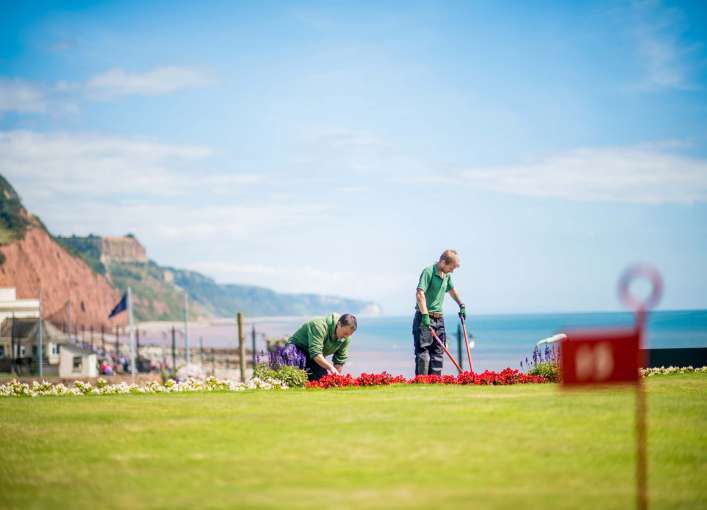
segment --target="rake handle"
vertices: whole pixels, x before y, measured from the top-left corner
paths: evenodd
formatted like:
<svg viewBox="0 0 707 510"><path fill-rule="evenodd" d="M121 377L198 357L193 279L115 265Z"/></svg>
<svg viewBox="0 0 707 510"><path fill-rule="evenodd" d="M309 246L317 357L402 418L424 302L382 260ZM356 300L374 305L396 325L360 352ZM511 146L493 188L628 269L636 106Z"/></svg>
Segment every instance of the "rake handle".
<svg viewBox="0 0 707 510"><path fill-rule="evenodd" d="M434 329L430 328L433 337L442 348L457 369L460 374L462 372L462 368L454 357L437 335Z"/></svg>
<svg viewBox="0 0 707 510"><path fill-rule="evenodd" d="M469 370L473 373L473 367L469 341L468 336L465 318L461 314L459 315L462 326L467 354L469 365Z"/></svg>

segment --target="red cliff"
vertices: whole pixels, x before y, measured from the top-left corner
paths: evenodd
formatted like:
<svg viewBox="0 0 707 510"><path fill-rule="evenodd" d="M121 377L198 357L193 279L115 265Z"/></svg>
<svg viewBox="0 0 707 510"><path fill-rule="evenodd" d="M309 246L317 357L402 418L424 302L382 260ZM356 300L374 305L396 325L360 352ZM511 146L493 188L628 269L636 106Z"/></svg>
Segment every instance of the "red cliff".
<svg viewBox="0 0 707 510"><path fill-rule="evenodd" d="M120 292L112 286L104 276L94 273L84 261L70 254L49 236L45 230L34 225L26 231L24 238L0 247L0 251L6 260L0 265L0 287L16 287L18 299L38 298L41 290L44 316L51 317L57 322L63 322L70 308L72 324L88 327L123 325L128 321L125 312L110 321L106 318L120 298Z"/></svg>

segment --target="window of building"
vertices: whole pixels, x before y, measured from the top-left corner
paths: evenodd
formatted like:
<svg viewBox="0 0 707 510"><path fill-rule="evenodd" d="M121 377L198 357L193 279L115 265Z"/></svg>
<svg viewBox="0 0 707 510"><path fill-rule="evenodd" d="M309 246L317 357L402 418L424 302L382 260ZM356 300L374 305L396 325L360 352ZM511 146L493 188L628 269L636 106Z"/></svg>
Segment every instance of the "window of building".
<svg viewBox="0 0 707 510"><path fill-rule="evenodd" d="M61 345L52 343L51 346L51 351L52 355L58 355L60 352L60 346Z"/></svg>
<svg viewBox="0 0 707 510"><path fill-rule="evenodd" d="M0 345L0 358L4 358L5 356L5 347L4 345Z"/></svg>
<svg viewBox="0 0 707 510"><path fill-rule="evenodd" d="M80 372L82 367L82 357L80 356L74 356L73 359L73 372Z"/></svg>

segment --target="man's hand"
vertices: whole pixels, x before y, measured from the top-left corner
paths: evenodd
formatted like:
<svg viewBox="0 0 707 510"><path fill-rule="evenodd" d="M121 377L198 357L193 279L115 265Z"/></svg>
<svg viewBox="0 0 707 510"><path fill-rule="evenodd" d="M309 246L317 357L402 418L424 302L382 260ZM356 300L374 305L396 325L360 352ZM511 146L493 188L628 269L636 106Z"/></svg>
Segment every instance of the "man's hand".
<svg viewBox="0 0 707 510"><path fill-rule="evenodd" d="M329 375L340 375L340 373L334 365L329 366L331 367L327 367L327 371Z"/></svg>
<svg viewBox="0 0 707 510"><path fill-rule="evenodd" d="M460 309L459 312L459 316L465 320L466 320L466 316L465 305L462 303L459 304Z"/></svg>
<svg viewBox="0 0 707 510"><path fill-rule="evenodd" d="M431 326L429 314L425 313L421 315L421 324L423 327L430 328Z"/></svg>

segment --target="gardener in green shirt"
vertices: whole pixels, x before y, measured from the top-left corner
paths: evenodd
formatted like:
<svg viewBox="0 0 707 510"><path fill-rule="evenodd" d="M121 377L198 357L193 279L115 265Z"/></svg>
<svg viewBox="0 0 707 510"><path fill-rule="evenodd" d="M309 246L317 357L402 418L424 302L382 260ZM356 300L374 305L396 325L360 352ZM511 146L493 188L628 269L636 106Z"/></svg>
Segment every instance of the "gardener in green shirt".
<svg viewBox="0 0 707 510"><path fill-rule="evenodd" d="M347 359L350 339L357 327L357 321L354 315L348 314L332 314L326 317L312 319L301 326L287 342L295 345L306 358L306 365L309 380L316 380L327 374L340 374ZM331 363L326 357L334 354Z"/></svg>
<svg viewBox="0 0 707 510"><path fill-rule="evenodd" d="M415 360L415 375L441 375L443 366L443 348L433 340L431 329L433 329L442 342L446 343L446 336L442 311L443 307L444 296L448 291L460 308L460 314L465 317L465 307L452 282L451 273L460 266L459 256L455 250L448 249L444 251L436 263L422 270L417 288L416 297L417 304L413 324L413 328Z"/></svg>

